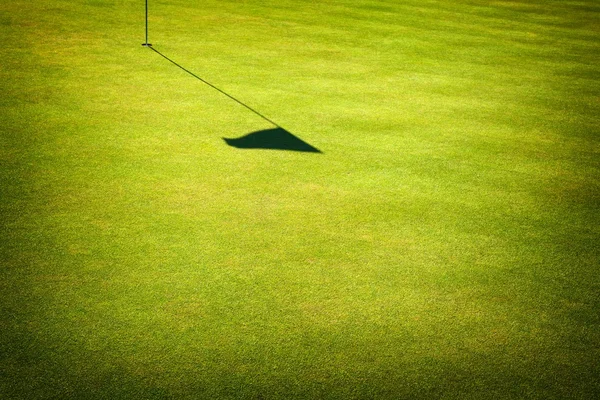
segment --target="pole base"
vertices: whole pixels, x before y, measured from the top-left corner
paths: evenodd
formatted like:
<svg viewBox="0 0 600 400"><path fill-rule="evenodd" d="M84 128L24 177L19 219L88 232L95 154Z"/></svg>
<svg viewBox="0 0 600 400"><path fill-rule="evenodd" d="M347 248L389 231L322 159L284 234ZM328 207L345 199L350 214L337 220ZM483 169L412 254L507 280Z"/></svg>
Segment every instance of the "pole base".
<svg viewBox="0 0 600 400"><path fill-rule="evenodd" d="M147 47L152 47L152 44L150 43L143 43L142 46Z"/></svg>

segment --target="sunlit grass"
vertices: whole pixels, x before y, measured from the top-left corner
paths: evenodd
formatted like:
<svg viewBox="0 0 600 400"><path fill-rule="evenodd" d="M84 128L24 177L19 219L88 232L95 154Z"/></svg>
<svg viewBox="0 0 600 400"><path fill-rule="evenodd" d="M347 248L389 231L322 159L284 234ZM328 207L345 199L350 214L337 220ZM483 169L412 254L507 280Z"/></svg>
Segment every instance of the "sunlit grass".
<svg viewBox="0 0 600 400"><path fill-rule="evenodd" d="M0 183L2 324L0 393L16 399L47 398L593 398L599 391L598 217L599 9L593 2L365 1L306 2L294 1L151 2L150 42L168 57L324 152L317 154L230 148L223 140L274 126L142 46L144 30L143 5L117 1L52 1L40 3L14 1L0 6L0 31L5 39L0 71L1 106Z"/></svg>

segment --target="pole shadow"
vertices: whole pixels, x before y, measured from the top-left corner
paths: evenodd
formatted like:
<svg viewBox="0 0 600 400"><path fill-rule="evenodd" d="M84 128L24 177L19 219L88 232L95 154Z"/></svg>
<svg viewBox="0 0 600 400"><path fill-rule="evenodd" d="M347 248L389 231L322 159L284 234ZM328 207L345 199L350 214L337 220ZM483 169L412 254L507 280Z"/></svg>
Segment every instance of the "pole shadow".
<svg viewBox="0 0 600 400"><path fill-rule="evenodd" d="M250 133L242 137L234 139L223 138L226 143L233 147L244 149L266 149L296 151L301 152L322 153L321 151L292 134L281 126L246 104L193 73L165 55L147 43L147 47L159 55L191 76L214 89L247 109L276 127L277 128L263 130Z"/></svg>
<svg viewBox="0 0 600 400"><path fill-rule="evenodd" d="M297 137L281 127L253 132L242 137L233 139L223 138L228 145L236 148L245 149L260 149L283 150L302 152L318 153L322 153L320 150Z"/></svg>

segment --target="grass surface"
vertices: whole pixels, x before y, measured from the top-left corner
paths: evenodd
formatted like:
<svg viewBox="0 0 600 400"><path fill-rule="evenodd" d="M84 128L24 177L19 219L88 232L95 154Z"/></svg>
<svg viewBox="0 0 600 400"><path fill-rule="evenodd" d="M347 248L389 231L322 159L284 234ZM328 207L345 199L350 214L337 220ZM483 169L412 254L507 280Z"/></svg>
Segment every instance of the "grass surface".
<svg viewBox="0 0 600 400"><path fill-rule="evenodd" d="M114 1L13 1L0 3L0 111L0 319L0 392L4 398L253 398L257 399L472 398L592 398L600 393L599 159L600 73L600 6L596 1L362 0L320 1L151 1L150 40L160 52L324 152L320 154L230 148L222 140L273 126L144 47L144 2Z"/></svg>

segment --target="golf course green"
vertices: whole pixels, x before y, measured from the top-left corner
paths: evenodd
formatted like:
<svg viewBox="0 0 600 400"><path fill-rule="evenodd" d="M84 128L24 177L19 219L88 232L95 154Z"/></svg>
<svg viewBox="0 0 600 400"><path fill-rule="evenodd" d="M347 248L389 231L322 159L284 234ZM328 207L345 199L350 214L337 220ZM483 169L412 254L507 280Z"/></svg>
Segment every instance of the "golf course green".
<svg viewBox="0 0 600 400"><path fill-rule="evenodd" d="M145 2L140 0L8 0L0 4L0 399L592 399L600 397L600 8L598 0L149 0L149 47L145 47Z"/></svg>

